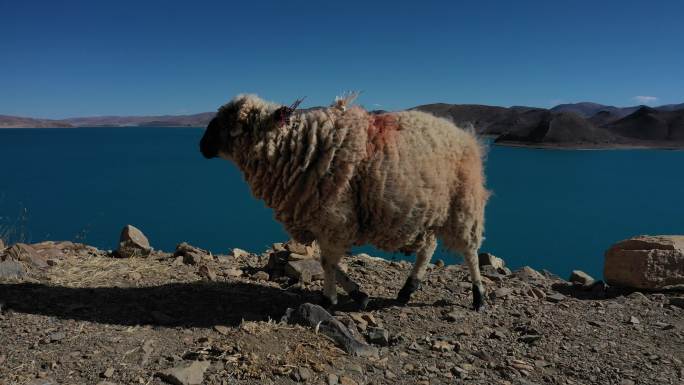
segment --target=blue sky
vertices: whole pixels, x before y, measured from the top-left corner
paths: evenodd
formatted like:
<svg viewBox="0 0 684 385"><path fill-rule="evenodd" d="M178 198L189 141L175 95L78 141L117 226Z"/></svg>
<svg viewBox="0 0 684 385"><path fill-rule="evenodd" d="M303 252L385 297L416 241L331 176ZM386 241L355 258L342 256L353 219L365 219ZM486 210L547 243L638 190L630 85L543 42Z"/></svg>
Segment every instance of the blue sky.
<svg viewBox="0 0 684 385"><path fill-rule="evenodd" d="M337 1L333 2L275 1L62 1L0 0L0 114L57 118L92 115L182 114L213 110L239 92L253 92L271 100L287 103L306 95L306 105L327 104L337 94L347 90L362 90L360 102L368 108L399 109L432 102L526 105L547 107L563 102L592 101L616 105L684 103L684 1L453 1L389 2Z"/></svg>

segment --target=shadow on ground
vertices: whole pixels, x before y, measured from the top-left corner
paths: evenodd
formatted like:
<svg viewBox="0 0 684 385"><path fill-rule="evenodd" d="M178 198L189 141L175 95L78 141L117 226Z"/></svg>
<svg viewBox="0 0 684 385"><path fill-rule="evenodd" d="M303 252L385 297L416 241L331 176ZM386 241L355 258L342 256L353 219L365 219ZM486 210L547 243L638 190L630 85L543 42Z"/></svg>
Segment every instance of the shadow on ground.
<svg viewBox="0 0 684 385"><path fill-rule="evenodd" d="M304 291L297 293L293 293L275 288L246 283L199 283L177 283L147 287L112 287L78 288L23 283L17 284L0 284L0 302L3 312L10 311L101 323L124 325L136 325L147 324L164 326L209 327L218 324L236 326L243 320L279 320L287 308L306 302L317 301L317 293Z"/></svg>

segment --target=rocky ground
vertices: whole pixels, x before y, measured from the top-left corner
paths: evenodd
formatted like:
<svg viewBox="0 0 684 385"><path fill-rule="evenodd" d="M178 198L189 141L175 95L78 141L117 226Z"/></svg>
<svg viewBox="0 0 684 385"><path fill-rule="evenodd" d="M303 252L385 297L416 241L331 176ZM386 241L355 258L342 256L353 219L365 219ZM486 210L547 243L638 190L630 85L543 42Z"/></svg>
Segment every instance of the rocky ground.
<svg viewBox="0 0 684 385"><path fill-rule="evenodd" d="M362 284L373 298L367 311L354 311L353 304L343 305L334 315L360 341L367 342L374 351L361 357L346 352L320 329L280 322L287 309L318 300L321 283L316 267L308 264L315 250L278 244L263 254L251 254L237 249L227 255L213 255L184 244L175 253L151 252L129 258L119 258L87 245L47 242L12 253L21 266L12 265L11 253L6 249L0 277L0 384L291 384L296 383L335 384L684 384L684 297L681 292L649 293L621 291L602 285L574 285L552 275L526 268L513 272L501 267L485 266L486 284L490 295L489 306L483 314L470 311L471 298L469 276L463 265L431 265L427 281L407 307L396 306L393 299L411 268L409 263L386 261L362 255L345 259L349 275Z"/></svg>

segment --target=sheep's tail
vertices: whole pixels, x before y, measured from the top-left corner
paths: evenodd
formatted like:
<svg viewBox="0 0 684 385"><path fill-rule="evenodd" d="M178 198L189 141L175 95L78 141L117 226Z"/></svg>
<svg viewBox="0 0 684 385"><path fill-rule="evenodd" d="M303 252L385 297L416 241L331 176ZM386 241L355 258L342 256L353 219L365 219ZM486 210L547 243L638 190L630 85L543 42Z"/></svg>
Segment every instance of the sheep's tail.
<svg viewBox="0 0 684 385"><path fill-rule="evenodd" d="M331 107L336 108L344 112L359 96L361 92L359 91L348 91L339 96L337 96L331 106Z"/></svg>

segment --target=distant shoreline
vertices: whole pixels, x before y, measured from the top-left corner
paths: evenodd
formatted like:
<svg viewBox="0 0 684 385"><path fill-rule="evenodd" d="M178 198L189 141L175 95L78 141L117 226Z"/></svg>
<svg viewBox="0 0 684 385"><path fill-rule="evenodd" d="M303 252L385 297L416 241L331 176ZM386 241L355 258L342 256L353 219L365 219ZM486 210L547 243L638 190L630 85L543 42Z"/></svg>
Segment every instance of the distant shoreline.
<svg viewBox="0 0 684 385"><path fill-rule="evenodd" d="M525 148L545 150L579 150L583 151L602 150L657 150L680 151L684 150L684 143L673 144L671 143L665 144L660 142L651 144L646 143L634 144L617 143L605 144L580 144L560 143L556 144L548 143L539 143L517 142L512 141L498 142L493 141L492 145L517 148Z"/></svg>

